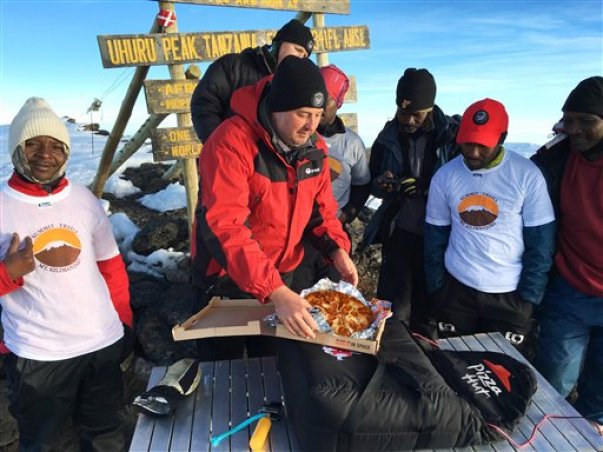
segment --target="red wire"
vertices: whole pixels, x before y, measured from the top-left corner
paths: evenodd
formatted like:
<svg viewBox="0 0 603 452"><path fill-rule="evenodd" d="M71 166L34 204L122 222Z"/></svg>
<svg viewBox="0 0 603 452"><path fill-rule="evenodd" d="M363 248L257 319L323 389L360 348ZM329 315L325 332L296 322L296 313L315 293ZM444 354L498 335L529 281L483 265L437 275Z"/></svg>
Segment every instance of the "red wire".
<svg viewBox="0 0 603 452"><path fill-rule="evenodd" d="M437 340L435 341L424 336L418 333L412 332L411 335L426 342L435 347L439 348L439 343Z"/></svg>
<svg viewBox="0 0 603 452"><path fill-rule="evenodd" d="M530 445L534 438L539 427L546 421L550 419L584 419L580 416L571 416L549 415L545 415L533 428L530 437L523 443L519 444L514 441L503 429L493 424L486 424L495 430L515 447L519 449L525 448Z"/></svg>

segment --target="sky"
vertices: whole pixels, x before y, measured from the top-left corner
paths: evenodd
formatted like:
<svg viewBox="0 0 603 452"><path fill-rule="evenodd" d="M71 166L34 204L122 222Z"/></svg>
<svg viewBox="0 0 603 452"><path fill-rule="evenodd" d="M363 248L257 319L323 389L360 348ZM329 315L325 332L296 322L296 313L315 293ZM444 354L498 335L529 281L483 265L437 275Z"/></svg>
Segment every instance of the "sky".
<svg viewBox="0 0 603 452"><path fill-rule="evenodd" d="M560 118L562 104L573 87L582 79L603 73L603 3L599 0L386 0L350 0L350 15L325 14L325 26L367 25L370 36L370 49L329 53L329 61L357 79L358 102L344 104L341 113L358 113L359 133L369 147L383 126L395 113L395 89L398 80L406 67L426 67L434 75L438 88L436 103L448 114L462 113L469 104L487 96L505 103L510 119L508 142L543 143L548 140L552 125ZM135 68L103 68L96 35L148 33L158 11L158 2L149 0L0 0L0 124L9 124L26 99L33 95L45 97L58 114L73 117L79 122L98 122L103 129L111 130ZM294 12L184 4L175 3L179 32L194 32L276 29L295 16ZM147 117L144 94L140 93L126 132L133 134ZM169 79L167 66L155 66L149 72L147 79ZM96 97L103 101L101 110L90 115L86 111ZM170 116L161 126L175 126L175 119ZM6 158L5 149L0 149L0 162ZM209 63L198 63L203 72Z"/></svg>

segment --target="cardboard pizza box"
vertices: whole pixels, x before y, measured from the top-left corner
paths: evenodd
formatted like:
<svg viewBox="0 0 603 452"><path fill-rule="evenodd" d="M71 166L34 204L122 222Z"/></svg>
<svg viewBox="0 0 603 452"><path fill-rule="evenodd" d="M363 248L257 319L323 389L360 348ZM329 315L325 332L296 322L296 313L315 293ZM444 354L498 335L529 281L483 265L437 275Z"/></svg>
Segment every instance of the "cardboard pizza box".
<svg viewBox="0 0 603 452"><path fill-rule="evenodd" d="M213 297L207 306L180 325L173 327L172 334L175 341L206 338L259 335L270 336L330 346L375 355L379 348L385 322L381 322L374 339L357 339L324 333L317 333L315 339L308 339L291 334L284 325L271 326L262 320L265 316L274 312L274 306L270 304L261 305L256 299L229 299L225 300Z"/></svg>

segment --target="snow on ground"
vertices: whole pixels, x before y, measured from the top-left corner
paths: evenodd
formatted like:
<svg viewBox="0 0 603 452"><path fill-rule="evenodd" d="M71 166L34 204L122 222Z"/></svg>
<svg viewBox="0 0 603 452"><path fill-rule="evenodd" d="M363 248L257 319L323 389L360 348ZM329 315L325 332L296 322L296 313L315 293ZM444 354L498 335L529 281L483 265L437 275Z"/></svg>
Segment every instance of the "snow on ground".
<svg viewBox="0 0 603 452"><path fill-rule="evenodd" d="M186 194L185 187L176 182L169 185L164 189L154 194L141 197L138 201L145 207L156 211L163 212L184 208L186 208Z"/></svg>

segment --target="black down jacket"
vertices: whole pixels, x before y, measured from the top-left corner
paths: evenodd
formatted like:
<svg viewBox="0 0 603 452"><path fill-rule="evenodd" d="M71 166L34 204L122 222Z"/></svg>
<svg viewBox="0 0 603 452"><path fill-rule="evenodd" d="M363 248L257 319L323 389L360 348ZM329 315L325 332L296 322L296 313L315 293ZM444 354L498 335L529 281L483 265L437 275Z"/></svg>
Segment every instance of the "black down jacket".
<svg viewBox="0 0 603 452"><path fill-rule="evenodd" d="M488 412L485 418L478 408L450 387L423 350L410 336L407 329L398 322L390 320L385 330L380 351L377 357L359 353L341 361L324 353L320 346L293 341L282 341L277 359L284 391L289 424L294 430L299 447L305 451L363 451L449 448L488 443L501 439L495 431L486 425L492 417ZM535 387L533 375L525 365L515 361L522 371L528 369L521 381L528 382L514 417L519 418L525 413ZM457 378L462 384L468 376L461 374ZM489 354L511 359L503 354ZM468 386L471 391L474 384L472 380ZM456 353L439 351L436 353L449 354ZM499 418L495 412L494 421Z"/></svg>
<svg viewBox="0 0 603 452"><path fill-rule="evenodd" d="M193 126L201 142L205 143L209 136L218 125L232 114L230 107L231 97L235 90L241 87L254 84L262 78L273 73L277 63L270 52L268 44L261 47L248 48L239 53L228 54L221 57L211 64L199 82L191 98L191 110Z"/></svg>

